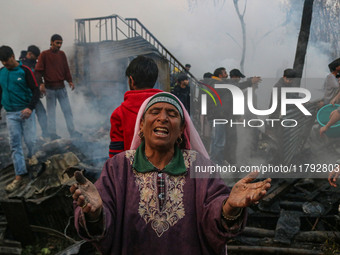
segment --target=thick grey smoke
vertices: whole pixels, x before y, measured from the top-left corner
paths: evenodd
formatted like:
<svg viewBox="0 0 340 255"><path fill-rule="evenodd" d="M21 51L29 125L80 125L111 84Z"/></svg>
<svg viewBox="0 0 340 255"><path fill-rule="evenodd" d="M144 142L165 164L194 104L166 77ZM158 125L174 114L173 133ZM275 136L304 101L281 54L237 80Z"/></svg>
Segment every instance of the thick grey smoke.
<svg viewBox="0 0 340 255"><path fill-rule="evenodd" d="M36 44L42 49L49 48L49 38L54 33L60 33L64 38L64 51L72 46L74 38L74 19L79 18L106 16L114 13L126 17L138 18L182 63L192 63L192 71L197 77L201 77L204 72L212 71L219 66L224 66L229 70L233 68L238 68L241 51L239 46L233 41L229 35L233 36L236 41L241 45L241 28L232 1L225 1L215 5L210 1L198 1L194 8L189 6L189 1L177 0L154 1L150 0L143 1L103 0L93 1L85 0L61 1L55 2L39 0L25 1L14 0L3 3L0 18L1 44L7 44L13 47L17 55L30 44ZM299 28L293 26L291 22L284 26L278 27L286 18L286 11L282 8L281 1L259 0L247 2L247 8L245 18L248 39L245 71L247 76L256 75L267 77L275 77L278 69L287 64L291 66L293 62ZM327 57L320 54L317 47L310 45L306 61L307 73L316 77L323 77L327 72ZM276 30L261 40L262 36L272 29ZM290 17L299 21L301 17ZM244 5L244 1L240 1L240 6ZM312 61L316 56L319 61Z"/></svg>
<svg viewBox="0 0 340 255"><path fill-rule="evenodd" d="M79 18L97 17L117 14L125 18L138 18L146 27L182 64L190 63L192 67L191 71L197 78L201 78L205 72L212 72L216 67L224 66L228 71L239 66L241 55L242 36L240 23L235 11L232 1L224 1L214 5L214 1L197 0L195 5L191 5L185 0L165 0L161 1L149 0L133 0L129 1L121 0L104 0L92 1L88 0L56 1L34 0L28 1L12 0L3 2L0 11L0 27L1 35L0 44L10 45L14 50L17 57L29 44L36 44L41 50L48 49L50 36L55 33L61 34L64 39L63 50L68 54L69 60L73 53L74 31L74 19ZM289 22L283 26L279 26L286 20L286 12L282 5L282 1L259 0L255 1L247 1L247 8L245 19L247 30L247 52L244 72L247 77L256 75L273 79L273 83L260 85L257 94L266 95L265 104L269 103L270 90L276 80L281 76L284 69L293 65L299 29L295 24L300 24L301 16L294 16L297 22ZM112 105L108 107L106 116L100 116L95 113L86 99L82 98L80 93L69 91L76 125L81 130L85 125L103 123L108 122L111 112L123 100L122 96L113 99ZM313 89L322 89L322 81L328 72L328 57L322 54L318 46L309 44L305 65L304 78L320 78L312 84ZM62 132L66 132L63 117L59 115L60 122L62 126ZM311 85L305 82L301 85L306 88ZM245 1L240 1L241 10ZM267 37L262 37L270 31Z"/></svg>

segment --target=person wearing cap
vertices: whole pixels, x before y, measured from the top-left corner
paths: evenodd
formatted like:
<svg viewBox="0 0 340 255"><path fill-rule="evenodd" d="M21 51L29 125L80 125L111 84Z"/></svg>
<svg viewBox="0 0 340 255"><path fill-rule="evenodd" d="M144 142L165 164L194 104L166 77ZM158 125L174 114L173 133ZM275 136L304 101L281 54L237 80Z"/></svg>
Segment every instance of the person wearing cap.
<svg viewBox="0 0 340 255"><path fill-rule="evenodd" d="M246 226L246 207L260 200L270 187L270 179L252 183L256 176L255 172L238 181L230 191L218 174L202 173L198 177L194 170L196 166L213 166L199 136L191 121L188 113L178 98L171 94L163 92L148 98L141 106L137 116L134 136L130 150L120 153L106 162L99 178L94 185L79 172L75 173L76 184L72 185L70 189L74 202L75 227L83 239L91 241L102 254L122 254L126 255L149 254L177 255L198 254L227 254L226 244L229 238L235 236Z"/></svg>
<svg viewBox="0 0 340 255"><path fill-rule="evenodd" d="M281 114L281 88L286 87L296 87L295 82L294 83L296 76L297 78L297 74L295 70L291 68L289 68L284 70L283 77L280 78L278 82L274 85L274 88L277 88L277 94L278 98L277 100L278 104L276 110L268 117L271 119L275 119L280 118ZM299 98L299 97L298 93L287 93L286 98L291 98L289 99L295 98ZM271 106L272 104L272 98L271 96L270 105ZM288 105L287 108L291 107L292 106Z"/></svg>
<svg viewBox="0 0 340 255"><path fill-rule="evenodd" d="M35 67L37 60L40 54L40 50L37 46L33 45L29 45L26 51L21 51L21 55L19 59L22 63L32 69L33 72Z"/></svg>
<svg viewBox="0 0 340 255"><path fill-rule="evenodd" d="M233 69L228 73L230 74L230 78L228 81L232 84L237 86L241 89L243 90L249 87L252 87L254 90L258 88L258 84L262 81L261 77L257 76L251 77L246 80L241 82L241 78L242 79L246 77L245 75L241 73L239 69ZM257 99L255 94L253 90L253 104L256 105L257 103ZM249 111L245 113L245 117L251 118L254 117ZM248 95L245 90L245 104L247 101L247 97ZM247 109L247 107L244 108Z"/></svg>
<svg viewBox="0 0 340 255"><path fill-rule="evenodd" d="M231 83L238 86L240 89L244 89L248 87L257 85L260 81L261 83L261 77L255 76L250 78L243 82L240 82L241 79L246 77L245 75L241 73L239 69L232 69L229 73Z"/></svg>
<svg viewBox="0 0 340 255"><path fill-rule="evenodd" d="M253 90L252 99L255 107L257 103L257 98L255 92L254 94L256 88L257 90L258 84L262 81L261 77L257 76L251 77L243 81L240 80L246 77L239 69L232 69L229 73L230 77L229 82L234 85L242 89L245 96L245 107L246 111L242 118L247 119L252 119L257 117L249 111L247 106L248 98L247 88L252 86ZM257 149L258 139L259 134L257 129L245 127L245 131L244 134L247 139L243 144L247 144L246 149L250 149L249 154L251 155L255 153ZM236 158L237 138L237 131L236 127L231 129L228 135L227 139L229 146L231 149L229 154L234 153ZM234 115L233 120L238 121ZM242 154L247 154L244 150Z"/></svg>
<svg viewBox="0 0 340 255"><path fill-rule="evenodd" d="M229 72L230 78L234 79L238 79L245 78L245 75L242 74L239 69L233 69Z"/></svg>
<svg viewBox="0 0 340 255"><path fill-rule="evenodd" d="M27 66L34 72L35 67L37 62L37 60L40 54L40 50L37 46L33 45L29 45L31 46L28 46L27 51L22 51L21 53L21 57L18 59L20 60L22 64ZM49 137L47 127L47 116L45 108L40 99L39 100L36 105L35 109L37 118L42 132L42 137L45 139ZM42 93L41 96L43 96Z"/></svg>
<svg viewBox="0 0 340 255"><path fill-rule="evenodd" d="M340 58L337 59L333 61L328 65L330 72L327 76L324 82L324 88L323 86L324 92L323 103L324 105L329 104L334 97L339 93L339 88L340 86L339 81L336 77L337 75L340 71Z"/></svg>
<svg viewBox="0 0 340 255"><path fill-rule="evenodd" d="M245 75L241 73L239 69L233 69L229 72L230 76L229 83L230 83L237 86L238 87L243 90L249 87L251 87L254 89L253 94L253 104L255 105L257 104L257 100L256 96L254 92L258 87L258 84L262 81L261 77L257 76L251 77L246 80L241 82L241 78L242 79L246 77ZM254 117L249 111L245 113L245 117L251 118ZM246 97L245 98L245 103L246 105L248 95L245 90L244 92ZM247 109L247 107L244 108Z"/></svg>
<svg viewBox="0 0 340 255"><path fill-rule="evenodd" d="M66 80L70 86L71 90L75 89L65 53L60 49L62 45L63 41L62 37L58 34L51 35L50 45L50 49L43 51L38 58L38 62L35 68L35 73L40 86L40 90L43 95L46 95L46 99L48 119L48 130L50 138L54 140L60 138L56 132L56 102L58 101L64 115L70 137L78 138L83 137L81 133L75 130L72 111L64 81Z"/></svg>
<svg viewBox="0 0 340 255"><path fill-rule="evenodd" d="M187 75L183 73L180 73L177 79L177 84L174 89L171 93L172 93L178 97L185 107L188 112L190 113L190 92L189 79Z"/></svg>

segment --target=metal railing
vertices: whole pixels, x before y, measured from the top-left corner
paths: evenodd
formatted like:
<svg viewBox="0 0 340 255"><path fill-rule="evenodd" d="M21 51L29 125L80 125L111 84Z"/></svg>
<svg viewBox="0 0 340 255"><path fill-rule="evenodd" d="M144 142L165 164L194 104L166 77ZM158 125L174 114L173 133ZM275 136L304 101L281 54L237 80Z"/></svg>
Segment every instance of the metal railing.
<svg viewBox="0 0 340 255"><path fill-rule="evenodd" d="M167 50L151 32L137 19L135 18L127 18L124 20L126 20L130 29L128 35L132 37L139 36L143 37L146 40L151 44L159 51L162 56L168 60L170 66L170 70L174 71L175 70L180 71L178 72L183 72L185 71L185 67ZM192 78L196 81L195 77L189 72L187 72Z"/></svg>
<svg viewBox="0 0 340 255"><path fill-rule="evenodd" d="M137 37L141 37L147 41L156 48L159 53L168 61L171 72L185 72L185 67L175 58L143 24L137 18L128 18L124 19L118 15L107 16L94 18L76 19L75 22L75 44L81 44L106 41L117 41ZM200 85L197 80L190 72L186 72L190 76L192 81L195 85ZM95 29L97 33L92 33Z"/></svg>
<svg viewBox="0 0 340 255"><path fill-rule="evenodd" d="M78 44L97 42L108 41L116 41L126 39L130 37L127 34L128 29L128 25L123 18L117 15L112 15L108 16L92 18L76 19L75 22L75 43Z"/></svg>

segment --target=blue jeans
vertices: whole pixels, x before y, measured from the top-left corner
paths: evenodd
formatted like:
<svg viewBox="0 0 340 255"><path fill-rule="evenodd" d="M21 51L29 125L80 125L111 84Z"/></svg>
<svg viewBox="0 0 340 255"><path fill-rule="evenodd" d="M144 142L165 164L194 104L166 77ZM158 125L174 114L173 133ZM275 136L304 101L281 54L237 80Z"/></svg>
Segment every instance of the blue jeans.
<svg viewBox="0 0 340 255"><path fill-rule="evenodd" d="M214 127L212 127L212 140L210 148L210 152L211 160L216 163L221 164L222 164L224 159L225 159L225 152L224 154L226 143L226 129L225 125L217 125Z"/></svg>
<svg viewBox="0 0 340 255"><path fill-rule="evenodd" d="M213 132L211 145L210 148L210 152L211 160L216 163L220 164L224 164L226 160L230 164L236 164L237 137L236 126L231 127L224 125L217 125L214 127L212 127Z"/></svg>
<svg viewBox="0 0 340 255"><path fill-rule="evenodd" d="M7 112L6 115L7 125L9 132L9 139L11 151L11 154L14 166L15 174L18 175L23 175L27 173L27 169L26 169L24 153L23 152L22 139L23 137L28 150L28 157L32 157L35 152L36 132L35 111L32 112L31 116L27 119L23 119L20 117L21 113L20 111L16 112Z"/></svg>
<svg viewBox="0 0 340 255"><path fill-rule="evenodd" d="M46 111L41 101L42 100L39 100L35 108L36 114L39 124L41 128L43 138L44 137L48 137L48 133L47 116Z"/></svg>
<svg viewBox="0 0 340 255"><path fill-rule="evenodd" d="M56 106L57 100L58 100L66 122L68 131L69 132L71 136L75 130L73 121L73 117L71 108L67 93L66 88L61 88L63 89L50 90L52 89L46 89L46 98L47 108L48 122L48 126L49 134L52 135L56 134Z"/></svg>

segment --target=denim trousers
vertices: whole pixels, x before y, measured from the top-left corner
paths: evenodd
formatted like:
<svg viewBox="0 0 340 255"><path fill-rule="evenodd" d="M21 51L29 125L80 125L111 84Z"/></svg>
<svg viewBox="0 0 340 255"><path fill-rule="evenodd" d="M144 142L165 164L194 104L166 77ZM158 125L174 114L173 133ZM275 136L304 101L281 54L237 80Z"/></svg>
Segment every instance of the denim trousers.
<svg viewBox="0 0 340 255"><path fill-rule="evenodd" d="M48 130L50 135L56 134L56 107L57 99L59 103L65 119L68 131L71 136L74 131L75 130L73 120L73 116L70 104L68 97L66 88L63 88L54 90L48 89L46 89L46 103L47 107L48 123Z"/></svg>
<svg viewBox="0 0 340 255"><path fill-rule="evenodd" d="M216 163L220 164L224 164L226 160L229 164L236 164L237 137L236 126L230 127L223 125L217 125L214 127L212 127L212 140L210 148L210 152L211 160Z"/></svg>
<svg viewBox="0 0 340 255"><path fill-rule="evenodd" d="M15 174L18 175L23 175L27 173L27 171L25 163L25 159L23 149L22 139L23 137L28 150L28 157L32 157L35 153L36 133L35 111L33 110L31 116L27 119L22 119L20 115L21 115L21 111L15 112L7 112L6 115L7 125L9 132L9 139L11 151L11 154L14 166Z"/></svg>
<svg viewBox="0 0 340 255"><path fill-rule="evenodd" d="M221 164L222 164L225 157L224 153L226 144L226 129L225 125L217 125L214 127L212 127L212 140L210 148L210 152L211 160L216 163Z"/></svg>
<svg viewBox="0 0 340 255"><path fill-rule="evenodd" d="M47 116L46 111L40 99L36 105L35 110L36 110L36 114L39 124L41 128L43 138L44 137L48 137L48 133Z"/></svg>

